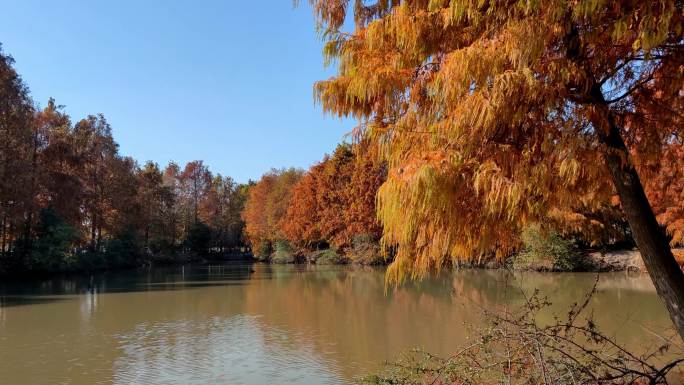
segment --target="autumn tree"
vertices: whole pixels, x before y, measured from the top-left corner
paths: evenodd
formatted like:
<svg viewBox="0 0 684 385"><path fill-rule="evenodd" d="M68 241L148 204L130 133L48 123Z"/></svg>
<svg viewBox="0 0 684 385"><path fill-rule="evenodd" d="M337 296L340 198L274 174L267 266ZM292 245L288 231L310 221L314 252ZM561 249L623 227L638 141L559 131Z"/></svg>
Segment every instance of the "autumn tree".
<svg viewBox="0 0 684 385"><path fill-rule="evenodd" d="M241 235L244 224L240 215L245 203L246 197L244 193L244 189L230 177L224 177L219 174L212 179L204 201L201 205L200 216L203 222L207 223L212 230L212 236L213 244L221 253L227 248L234 248L241 245Z"/></svg>
<svg viewBox="0 0 684 385"><path fill-rule="evenodd" d="M181 199L180 166L174 162L170 162L165 168L163 174L163 184L171 193L174 197L175 203L166 217L166 221L169 231L170 243L174 247L182 237L180 226L182 225L183 212Z"/></svg>
<svg viewBox="0 0 684 385"><path fill-rule="evenodd" d="M188 203L189 212L192 217L192 221L195 223L199 221L199 217L200 203L205 197L212 179L212 175L202 161L193 161L188 163L187 163L183 171L180 175L180 181L182 185L182 190Z"/></svg>
<svg viewBox="0 0 684 385"><path fill-rule="evenodd" d="M349 0L311 0L327 43L325 49L326 62L338 61L338 76L316 84L315 92L324 109L332 114L355 117L361 121L360 132L382 151L390 167L388 180L379 191L379 215L384 225L384 244L398 246L398 256L388 272L391 279L420 275L449 261L493 253L505 254L516 247L518 229L531 221L543 223L549 212L574 214L578 204L592 209L606 202L616 193L648 271L680 334L684 337L684 275L678 267L645 194L630 148L640 154L658 154L663 146L682 139L682 109L684 70L684 5L678 0L637 1L557 0L543 1L396 0L371 3L356 0L353 12L355 27L352 33L341 31L349 9Z"/></svg>
<svg viewBox="0 0 684 385"><path fill-rule="evenodd" d="M163 223L162 214L167 207L171 205L171 193L170 189L163 185L163 175L157 164L153 162L147 162L143 168L138 171L138 176L139 184L137 194L137 200L140 205L140 220L144 233L144 247L147 251L150 247L150 239L155 236L155 229L158 234L162 234Z"/></svg>
<svg viewBox="0 0 684 385"><path fill-rule="evenodd" d="M302 176L302 171L292 168L288 169L273 170L263 175L257 183L249 189L249 194L242 215L245 225L245 233L254 251L258 254L268 253L275 241L286 238L282 231L282 223L286 214L293 187Z"/></svg>
<svg viewBox="0 0 684 385"><path fill-rule="evenodd" d="M364 235L374 239L379 239L380 228L375 213L375 200L378 189L385 179L385 166L370 154L365 143L352 146L346 143L339 145L331 156L326 156L323 161L313 166L294 187L283 228L283 232L293 244L308 248L328 244L339 248L350 247L355 236Z"/></svg>
<svg viewBox="0 0 684 385"><path fill-rule="evenodd" d="M40 125L47 125L47 142L41 154L43 172L44 204L50 207L61 220L76 228L81 225L81 211L83 184L80 173L82 162L76 150L70 119L62 110L62 106L56 105L55 101L51 99L43 110L37 113L36 120Z"/></svg>
<svg viewBox="0 0 684 385"><path fill-rule="evenodd" d="M287 209L286 216L283 222L282 229L283 233L292 244L300 248L315 249L322 245L325 246L326 241L322 235L320 227L321 213L319 199L319 178L322 174L325 163L328 159L327 156L322 162L311 167L293 187L291 199Z"/></svg>
<svg viewBox="0 0 684 385"><path fill-rule="evenodd" d="M29 149L32 136L32 120L34 111L32 101L28 95L28 90L20 77L13 68L13 59L0 50L0 256L7 258L12 252L12 246L17 238L24 222L23 218L27 205L32 205L31 197L26 189L29 185L27 178L30 167Z"/></svg>
<svg viewBox="0 0 684 385"><path fill-rule="evenodd" d="M83 211L87 214L90 248L94 251L100 250L102 243L102 231L107 219L109 209L110 211L107 186L112 176L107 169L113 164L117 155L118 147L112 136L110 127L103 115L91 115L75 124L73 132L74 143L81 165L80 174L83 186Z"/></svg>

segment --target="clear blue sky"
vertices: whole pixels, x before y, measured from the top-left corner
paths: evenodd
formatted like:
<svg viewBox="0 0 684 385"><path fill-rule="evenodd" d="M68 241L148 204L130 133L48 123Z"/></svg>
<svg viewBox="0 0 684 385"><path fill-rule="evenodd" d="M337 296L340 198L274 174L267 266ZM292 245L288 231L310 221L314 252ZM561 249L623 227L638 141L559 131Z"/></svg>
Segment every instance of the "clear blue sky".
<svg viewBox="0 0 684 385"><path fill-rule="evenodd" d="M73 121L93 113L103 113L111 124L122 154L132 156L141 162L152 160L164 165L171 160L181 163L200 158L214 170L242 182L257 178L272 167L307 167L332 150L355 123L327 116L314 104L312 88L314 81L330 77L335 69L324 69L321 51L322 43L317 35L311 11L305 0L295 9L290 0L246 1L217 0L195 1L85 1L52 1L23 0L6 2L0 14L0 39L4 51L16 59L16 68L30 88L33 98L43 106L51 96L65 106Z"/></svg>

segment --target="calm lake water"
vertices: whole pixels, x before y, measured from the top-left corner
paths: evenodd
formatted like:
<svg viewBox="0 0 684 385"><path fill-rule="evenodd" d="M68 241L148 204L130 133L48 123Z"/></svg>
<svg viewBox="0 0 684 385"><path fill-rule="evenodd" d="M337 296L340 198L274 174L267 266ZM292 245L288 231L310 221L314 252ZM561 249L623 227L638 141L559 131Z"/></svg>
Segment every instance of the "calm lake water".
<svg viewBox="0 0 684 385"><path fill-rule="evenodd" d="M596 275L585 273L530 273L513 276L505 272L473 270L452 273L385 292L382 269L329 266L231 265L163 268L112 273L78 278L59 278L31 283L0 283L0 384L346 384L414 346L446 356L467 340L465 324L479 321L481 309L521 303L520 287L529 291L539 287L559 309L579 300L592 286ZM590 303L600 326L630 346L645 346L671 325L647 275L628 276L623 273L601 274L598 292Z"/></svg>

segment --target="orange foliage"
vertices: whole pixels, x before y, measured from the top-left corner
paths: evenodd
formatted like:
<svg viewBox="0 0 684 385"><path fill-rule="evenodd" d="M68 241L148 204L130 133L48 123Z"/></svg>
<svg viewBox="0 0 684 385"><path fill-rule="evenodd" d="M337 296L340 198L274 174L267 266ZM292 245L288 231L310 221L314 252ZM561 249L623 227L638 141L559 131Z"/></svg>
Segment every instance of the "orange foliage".
<svg viewBox="0 0 684 385"><path fill-rule="evenodd" d="M315 97L328 114L360 120L360 135L377 147L389 165L389 177L378 192L378 213L383 225L383 243L398 251L387 276L394 281L420 276L462 260L494 255L505 256L519 247L518 231L533 222L561 224L563 234L587 234L588 242L609 239L622 230L603 220L614 217L618 209L609 203L616 193L621 196L626 217L636 229L652 227L651 213L636 182L638 178L626 148L635 148L648 158L657 159L665 138L682 138L682 124L671 124L682 115L682 35L681 3L670 0L633 2L621 1L498 1L438 0L358 1L340 0L310 0L325 41L324 54L326 63L337 63L337 75L314 85ZM672 259L660 244L658 260ZM349 32L345 20L353 19L354 25Z"/></svg>
<svg viewBox="0 0 684 385"><path fill-rule="evenodd" d="M664 152L660 160L660 166L658 172L653 178L649 178L646 182L646 187L649 198L659 222L666 227L668 234L672 237L671 242L671 246L680 246L684 245L684 145L678 144L669 146Z"/></svg>
<svg viewBox="0 0 684 385"><path fill-rule="evenodd" d="M260 247L265 243L272 243L277 240L285 238L281 231L281 224L289 203L292 188L302 175L301 171L293 169L274 170L262 176L261 180L250 189L246 204L242 213L242 217L245 222L245 232L249 241L253 247Z"/></svg>
<svg viewBox="0 0 684 385"><path fill-rule="evenodd" d="M341 143L331 157L326 156L322 162L313 166L294 188L291 200L283 226L283 232L291 243L301 247L311 247L318 243L328 243L337 247L350 246L354 237L362 234L378 240L381 232L381 228L375 214L375 202L377 191L386 178L385 168L364 144L353 146Z"/></svg>

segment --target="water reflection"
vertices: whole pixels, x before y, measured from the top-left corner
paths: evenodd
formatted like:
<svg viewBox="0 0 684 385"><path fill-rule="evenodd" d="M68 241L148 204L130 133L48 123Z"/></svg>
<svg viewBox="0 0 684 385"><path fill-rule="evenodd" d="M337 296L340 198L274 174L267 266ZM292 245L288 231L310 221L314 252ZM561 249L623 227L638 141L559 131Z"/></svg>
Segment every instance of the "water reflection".
<svg viewBox="0 0 684 385"><path fill-rule="evenodd" d="M379 364L412 347L422 347L445 356L468 339L466 325L477 323L482 309L519 305L522 301L520 289L531 291L538 288L552 300L557 311L579 300L594 284L593 274L532 274L514 275L499 271L462 271L417 283L409 283L386 293L382 270L352 267L245 265L231 265L164 268L70 278L57 278L32 284L8 283L0 285L0 377L13 384L176 383L180 384L347 383L356 376L377 368ZM591 303L599 325L630 346L643 346L654 339L651 331L661 332L671 326L647 276L628 277L623 274L603 274Z"/></svg>
<svg viewBox="0 0 684 385"><path fill-rule="evenodd" d="M254 316L238 315L227 319L216 317L201 321L177 321L152 325L140 324L132 332L116 336L124 354L114 362L114 383L119 384L139 383L144 384L164 383L201 384L233 384L237 383L262 384L274 383L325 384L339 384L343 382L336 368L314 351L306 339L290 337L288 333L265 325L259 318Z"/></svg>

